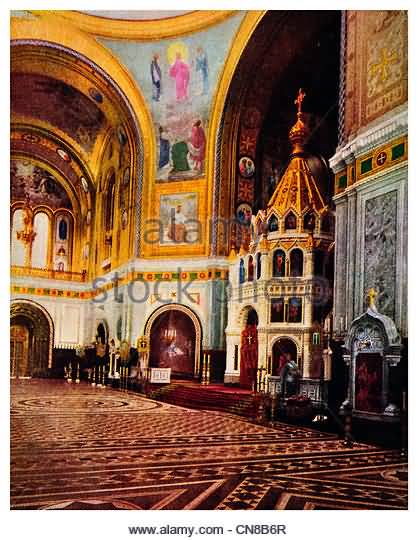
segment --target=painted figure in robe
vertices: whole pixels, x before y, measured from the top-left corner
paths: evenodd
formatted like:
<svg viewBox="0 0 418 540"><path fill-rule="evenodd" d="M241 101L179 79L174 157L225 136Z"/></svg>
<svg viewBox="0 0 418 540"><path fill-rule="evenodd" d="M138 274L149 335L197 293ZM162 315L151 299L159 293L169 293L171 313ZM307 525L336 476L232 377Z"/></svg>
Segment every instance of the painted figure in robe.
<svg viewBox="0 0 418 540"><path fill-rule="evenodd" d="M168 139L163 136L164 130L161 125L159 128L159 161L158 168L160 169L169 163L170 149L170 143Z"/></svg>
<svg viewBox="0 0 418 540"><path fill-rule="evenodd" d="M194 163L194 170L201 172L203 168L203 163L205 155L206 139L204 131L200 119L193 124L191 136L191 145L190 150L191 158Z"/></svg>
<svg viewBox="0 0 418 540"><path fill-rule="evenodd" d="M152 85L152 99L159 102L162 89L162 74L161 69L158 62L159 60L159 54L154 54L151 62L150 69Z"/></svg>
<svg viewBox="0 0 418 540"><path fill-rule="evenodd" d="M173 167L171 172L173 173L178 172L182 172L189 171L190 168L187 157L189 150L187 143L183 141L178 141L172 146L171 153Z"/></svg>
<svg viewBox="0 0 418 540"><path fill-rule="evenodd" d="M176 53L176 58L169 71L169 74L171 78L175 79L176 93L176 101L182 101L188 99L188 88L190 77L190 70L188 65L182 60L180 51Z"/></svg>
<svg viewBox="0 0 418 540"><path fill-rule="evenodd" d="M196 68L196 72L200 72L201 78L201 90L197 93L205 95L209 93L208 75L208 61L207 56L202 47L197 47Z"/></svg>

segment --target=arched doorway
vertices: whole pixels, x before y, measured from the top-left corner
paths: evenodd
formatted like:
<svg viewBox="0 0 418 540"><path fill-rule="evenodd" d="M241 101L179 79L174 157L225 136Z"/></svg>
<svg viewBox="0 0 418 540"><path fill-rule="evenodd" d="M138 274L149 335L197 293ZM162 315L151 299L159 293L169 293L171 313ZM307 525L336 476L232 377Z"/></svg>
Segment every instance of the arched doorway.
<svg viewBox="0 0 418 540"><path fill-rule="evenodd" d="M190 378L198 375L200 352L201 328L196 316L190 309L180 306L163 307L152 315L147 323L145 332L149 337L150 346L149 367L171 368L171 373L173 377Z"/></svg>
<svg viewBox="0 0 418 540"><path fill-rule="evenodd" d="M243 388L252 389L256 381L258 361L258 333L257 335L258 317L257 313L253 308L249 308L246 315L246 319L244 325L241 335L240 366L240 386Z"/></svg>
<svg viewBox="0 0 418 540"><path fill-rule="evenodd" d="M45 377L48 373L48 367L51 367L53 330L52 321L49 315L42 307L27 301L13 303L11 307L10 350L10 376L19 378L32 377Z"/></svg>
<svg viewBox="0 0 418 540"><path fill-rule="evenodd" d="M272 375L281 377L281 393L283 397L288 397L296 394L298 390L298 379L299 375L297 363L297 347L293 340L286 338L280 338L273 344L272 353Z"/></svg>
<svg viewBox="0 0 418 540"><path fill-rule="evenodd" d="M297 364L297 349L296 345L292 339L286 338L280 338L273 344L272 353L272 375L279 376L287 363L291 361Z"/></svg>

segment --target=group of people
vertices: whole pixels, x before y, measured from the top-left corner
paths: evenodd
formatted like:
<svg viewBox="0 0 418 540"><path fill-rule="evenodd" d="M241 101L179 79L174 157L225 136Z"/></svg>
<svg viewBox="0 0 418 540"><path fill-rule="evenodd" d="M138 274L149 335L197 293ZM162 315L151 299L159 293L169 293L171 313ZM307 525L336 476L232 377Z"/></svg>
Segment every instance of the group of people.
<svg viewBox="0 0 418 540"><path fill-rule="evenodd" d="M206 147L206 138L201 119L195 117L193 123L189 113L185 114L180 104L190 102L191 95L190 88L191 74L193 69L198 76L195 81L195 87L192 95L204 95L209 93L209 73L207 56L202 47L197 47L195 57L190 66L185 59L187 52L180 48L175 53L175 57L168 69L167 77L174 82L172 99L168 98L164 89L165 101L170 108L176 111L175 117L181 117L181 126L175 125L169 119L168 112L166 119L160 118L159 122L166 123L165 127L160 124L158 128L159 148L158 169L162 170L167 166L171 166L168 174L173 175L191 172L202 173L203 169ZM160 55L156 52L151 59L150 70L152 89L152 101L157 102L162 101L163 90L166 84L163 71L160 62ZM187 136L187 126L190 121L192 130Z"/></svg>
<svg viewBox="0 0 418 540"><path fill-rule="evenodd" d="M201 120L197 120L192 127L190 137L187 141L177 139L172 146L169 139L161 125L159 128L159 159L158 168L161 169L170 163L170 158L172 167L170 173L186 172L191 170L199 172L203 172L203 168L206 145L206 137Z"/></svg>

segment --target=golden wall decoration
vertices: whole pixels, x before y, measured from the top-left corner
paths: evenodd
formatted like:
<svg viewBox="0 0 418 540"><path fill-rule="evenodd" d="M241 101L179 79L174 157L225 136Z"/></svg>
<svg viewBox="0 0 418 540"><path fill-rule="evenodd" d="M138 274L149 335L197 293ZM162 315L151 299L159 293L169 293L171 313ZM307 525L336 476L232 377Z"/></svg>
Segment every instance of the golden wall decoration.
<svg viewBox="0 0 418 540"><path fill-rule="evenodd" d="M155 174L153 173L145 184L143 194L143 207L141 227L142 232L147 229L147 221L154 219L159 219L159 201L162 194L166 195L194 191L198 192L199 202L198 218L201 222L203 234L202 241L188 246L179 245L175 248L164 246L157 247L154 243L151 247L148 242L143 242L141 254L144 257L167 257L174 256L178 257L194 255L208 256L210 252L210 240L211 229L209 222L213 205L215 165L216 137L229 86L241 55L247 43L264 12L258 11L251 11L246 14L238 29L221 74L209 114L210 121L207 134L207 153L206 168L204 177L193 181L171 182L163 184L155 182ZM148 135L150 140L154 140L155 136L152 125ZM150 158L155 168L155 155L151 153Z"/></svg>
<svg viewBox="0 0 418 540"><path fill-rule="evenodd" d="M357 182L377 174L403 162L408 160L408 138L404 136L379 147L358 157L355 161L353 165L349 165L344 169L335 174L334 181L335 183L334 188L335 194L341 193Z"/></svg>
<svg viewBox="0 0 418 540"><path fill-rule="evenodd" d="M160 197L184 193L197 193L197 219L201 222L202 234L198 242L189 245L167 246L143 242L140 257L176 257L210 254L210 240L211 229L209 222L213 206L216 136L230 83L242 53L264 12L260 11L247 12L237 32L221 74L212 104L207 135L207 165L204 177L196 181L173 182L168 185L155 185L155 162L156 156L154 128L149 110L138 86L132 76L110 51L93 37L95 35L153 40L199 31L220 22L233 15L233 11L201 11L150 24L145 21L114 21L73 12L35 11L33 19L12 17L11 28L12 40L31 40L42 41L48 35L48 41L73 51L87 58L105 71L125 95L135 113L143 144L143 179L141 225L142 232L150 219L160 219ZM129 187L126 211L115 215L110 265L114 268L130 259L136 248L135 227L136 211L135 204L136 182L132 181ZM93 159L84 160L90 167L97 186L104 177L110 160L108 146L113 137L110 129L101 134ZM93 249L97 248L97 263L94 269L94 275L102 275L108 268L103 265L107 254L104 236L95 232L90 241L90 257L95 261ZM105 197L100 195L97 199L95 212L98 220L94 225L94 231L101 230ZM133 172L131 178L137 178L137 149L133 146L133 141L128 137L132 156L129 164L122 162L123 167L130 165ZM58 70L55 76L60 79L59 68L53 68ZM68 83L73 75L67 73ZM81 62L77 69L82 69Z"/></svg>
<svg viewBox="0 0 418 540"><path fill-rule="evenodd" d="M346 84L345 121L345 135L346 139L354 137L360 128L366 126L372 121L405 102L407 97L407 11L348 11L347 13Z"/></svg>

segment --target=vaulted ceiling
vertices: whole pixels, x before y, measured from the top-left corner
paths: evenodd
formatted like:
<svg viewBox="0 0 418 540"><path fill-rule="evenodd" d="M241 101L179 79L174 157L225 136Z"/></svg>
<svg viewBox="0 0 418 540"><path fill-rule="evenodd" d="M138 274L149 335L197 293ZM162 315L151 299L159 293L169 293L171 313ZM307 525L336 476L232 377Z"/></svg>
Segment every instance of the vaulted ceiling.
<svg viewBox="0 0 418 540"><path fill-rule="evenodd" d="M131 130L129 113L111 85L92 65L62 49L30 44L14 44L11 54L11 153L30 157L55 169L73 185L73 189L81 196L85 190L82 185L81 177L85 178L94 191L99 179L100 163L106 150L120 152L130 136Z"/></svg>

